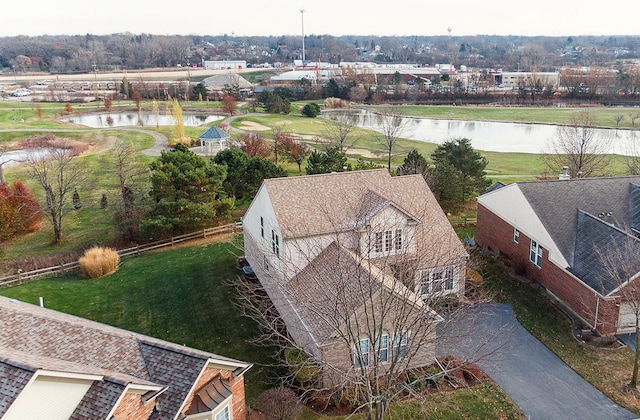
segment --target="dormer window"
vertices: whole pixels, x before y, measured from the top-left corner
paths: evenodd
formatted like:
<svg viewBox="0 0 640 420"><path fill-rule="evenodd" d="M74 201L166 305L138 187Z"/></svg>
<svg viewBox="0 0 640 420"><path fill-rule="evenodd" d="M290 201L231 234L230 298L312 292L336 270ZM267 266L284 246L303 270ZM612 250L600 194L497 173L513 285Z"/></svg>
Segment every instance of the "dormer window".
<svg viewBox="0 0 640 420"><path fill-rule="evenodd" d="M382 232L375 232L374 252L378 253L385 252L398 251L402 250L403 244L403 229L396 229L394 230L389 230Z"/></svg>

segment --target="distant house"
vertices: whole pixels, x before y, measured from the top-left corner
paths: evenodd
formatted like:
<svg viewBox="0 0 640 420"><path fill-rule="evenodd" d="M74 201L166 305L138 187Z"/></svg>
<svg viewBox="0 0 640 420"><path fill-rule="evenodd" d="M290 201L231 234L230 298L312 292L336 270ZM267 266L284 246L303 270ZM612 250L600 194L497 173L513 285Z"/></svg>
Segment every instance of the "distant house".
<svg viewBox="0 0 640 420"><path fill-rule="evenodd" d="M278 312L293 340L320 364L329 363L335 369L346 372L363 365L368 366L374 352L383 363L399 362L410 349L415 352L406 369L431 364L434 358L435 328L419 330L420 321L438 323L439 315L430 309L424 297L463 295L467 254L423 178L419 175L391 177L386 169L271 179L265 180L243 218L245 254L247 259ZM388 310L375 333L370 328L376 316L370 311L385 311L377 302L386 302ZM419 349L411 343L424 343Z"/></svg>
<svg viewBox="0 0 640 420"><path fill-rule="evenodd" d="M229 147L229 142L230 134L216 126L212 126L199 136L200 144L200 149L201 151L211 155L225 149Z"/></svg>
<svg viewBox="0 0 640 420"><path fill-rule="evenodd" d="M601 257L614 247L623 248L626 243L635 248L640 247L640 242L636 237L640 231L640 176L576 179L516 183L494 189L478 197L478 208L476 241L481 246L504 255L523 268L527 276L537 281L590 325L603 334L633 332L635 327L635 315L625 295L627 288L634 287L640 268L640 260L634 270L636 274L623 283L614 280L608 275Z"/></svg>
<svg viewBox="0 0 640 420"><path fill-rule="evenodd" d="M146 336L0 296L0 418L7 420L20 419L205 419L216 420L245 418L244 373L252 366L247 363Z"/></svg>

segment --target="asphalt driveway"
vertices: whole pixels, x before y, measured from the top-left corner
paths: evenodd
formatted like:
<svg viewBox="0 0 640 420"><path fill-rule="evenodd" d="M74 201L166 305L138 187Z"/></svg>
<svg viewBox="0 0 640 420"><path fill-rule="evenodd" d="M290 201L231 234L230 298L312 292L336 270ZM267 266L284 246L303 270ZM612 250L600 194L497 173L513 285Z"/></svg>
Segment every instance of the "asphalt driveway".
<svg viewBox="0 0 640 420"><path fill-rule="evenodd" d="M499 385L521 409L528 418L544 420L555 419L634 419L639 417L619 406L591 385L524 329L515 318L512 308L508 305L491 303L474 305L462 311L460 316L442 324L441 334L443 338L438 348L438 356L453 355L464 360L473 361Z"/></svg>

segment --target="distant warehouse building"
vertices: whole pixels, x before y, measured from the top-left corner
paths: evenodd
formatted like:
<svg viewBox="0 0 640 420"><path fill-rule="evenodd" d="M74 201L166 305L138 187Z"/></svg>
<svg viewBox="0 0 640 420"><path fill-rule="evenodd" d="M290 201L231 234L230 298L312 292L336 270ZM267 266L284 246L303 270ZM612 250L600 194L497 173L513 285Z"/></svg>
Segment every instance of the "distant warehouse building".
<svg viewBox="0 0 640 420"><path fill-rule="evenodd" d="M541 85L542 87L551 86L554 88L558 88L560 83L560 72L507 72L497 71L491 73L495 84L507 88L514 88L518 87L522 84L525 86L530 86Z"/></svg>
<svg viewBox="0 0 640 420"><path fill-rule="evenodd" d="M203 61L203 68L206 70L212 70L235 69L242 69L247 68L247 63L243 60L234 60L212 61Z"/></svg>

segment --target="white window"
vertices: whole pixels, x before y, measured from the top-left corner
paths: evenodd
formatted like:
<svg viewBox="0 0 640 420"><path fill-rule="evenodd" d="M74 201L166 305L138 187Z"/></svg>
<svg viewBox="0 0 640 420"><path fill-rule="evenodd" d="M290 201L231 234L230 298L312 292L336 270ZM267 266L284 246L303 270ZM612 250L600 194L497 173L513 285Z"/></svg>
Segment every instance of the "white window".
<svg viewBox="0 0 640 420"><path fill-rule="evenodd" d="M392 231L385 231L384 234L384 249L386 253L392 249Z"/></svg>
<svg viewBox="0 0 640 420"><path fill-rule="evenodd" d="M378 232L376 233L375 234L375 243L374 248L375 252L382 252L383 248L383 234L382 232Z"/></svg>
<svg viewBox="0 0 640 420"><path fill-rule="evenodd" d="M395 231L394 242L394 246L395 250L401 250L402 248L403 239L402 236L402 229L396 229Z"/></svg>
<svg viewBox="0 0 640 420"><path fill-rule="evenodd" d="M408 340L408 331L404 330L401 332L396 334L394 338L394 348L393 350L398 359L403 359L406 355Z"/></svg>
<svg viewBox="0 0 640 420"><path fill-rule="evenodd" d="M427 294L438 293L453 290L454 276L454 267L450 266L448 267L444 267L427 270L422 270L420 273L420 290L421 294Z"/></svg>
<svg viewBox="0 0 640 420"><path fill-rule="evenodd" d="M516 243L520 243L519 242L520 231L518 229L514 229L513 241Z"/></svg>
<svg viewBox="0 0 640 420"><path fill-rule="evenodd" d="M374 251L377 253L384 252L382 251L389 252L395 249L397 251L402 249L403 243L402 229L395 229L382 232L376 232L375 234Z"/></svg>
<svg viewBox="0 0 640 420"><path fill-rule="evenodd" d="M223 410L216 414L215 419L216 420L230 420L230 412L228 404Z"/></svg>
<svg viewBox="0 0 640 420"><path fill-rule="evenodd" d="M542 259L543 249L541 245L535 241L531 240L530 255L530 261L536 265L536 266L541 267Z"/></svg>
<svg viewBox="0 0 640 420"><path fill-rule="evenodd" d="M269 272L269 261L266 255L264 256L263 257L263 265L265 272Z"/></svg>
<svg viewBox="0 0 640 420"><path fill-rule="evenodd" d="M368 338L363 338L365 339L360 339L358 345L359 347L355 349L354 356L354 365L357 367L365 366L369 366L370 346L370 342Z"/></svg>
<svg viewBox="0 0 640 420"><path fill-rule="evenodd" d="M279 236L273 230L271 231L272 235L272 251L277 255L275 256L279 256Z"/></svg>
<svg viewBox="0 0 640 420"><path fill-rule="evenodd" d="M261 237L264 238L264 218L262 217L260 217L260 225L261 233Z"/></svg>
<svg viewBox="0 0 640 420"><path fill-rule="evenodd" d="M377 348L377 358L378 362L389 362L389 336L387 333L383 333L378 339Z"/></svg>

